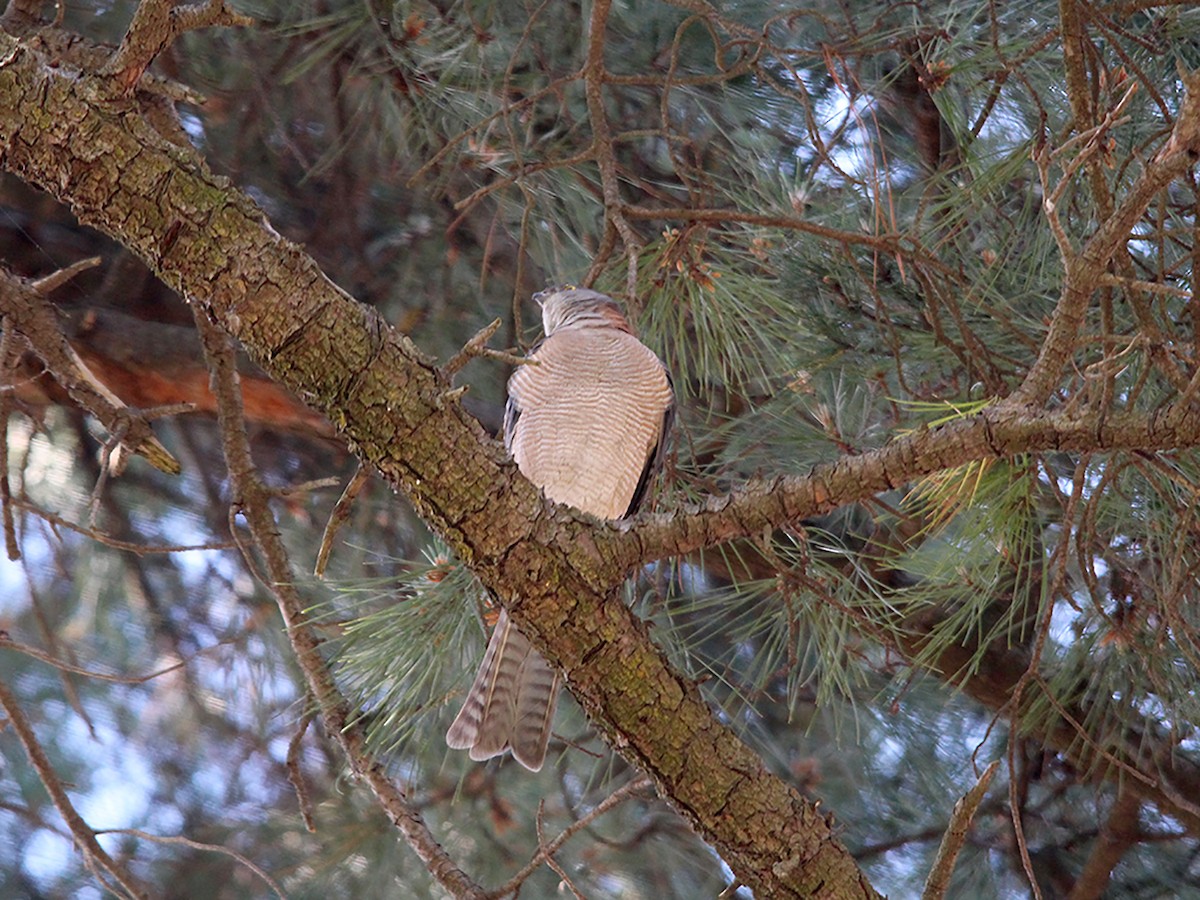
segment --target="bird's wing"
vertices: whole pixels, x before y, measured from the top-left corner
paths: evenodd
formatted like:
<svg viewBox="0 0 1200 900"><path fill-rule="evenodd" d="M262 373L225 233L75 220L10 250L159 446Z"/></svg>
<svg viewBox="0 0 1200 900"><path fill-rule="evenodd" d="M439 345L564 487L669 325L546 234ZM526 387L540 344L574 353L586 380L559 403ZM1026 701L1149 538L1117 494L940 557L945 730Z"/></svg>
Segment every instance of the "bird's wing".
<svg viewBox="0 0 1200 900"><path fill-rule="evenodd" d="M604 518L623 518L645 491L649 473L661 450L673 403L672 387L662 364L653 353L630 334L611 328L577 328L558 331L546 338L534 355L539 365L519 367L509 382L510 408L506 441L522 472L552 499Z"/></svg>

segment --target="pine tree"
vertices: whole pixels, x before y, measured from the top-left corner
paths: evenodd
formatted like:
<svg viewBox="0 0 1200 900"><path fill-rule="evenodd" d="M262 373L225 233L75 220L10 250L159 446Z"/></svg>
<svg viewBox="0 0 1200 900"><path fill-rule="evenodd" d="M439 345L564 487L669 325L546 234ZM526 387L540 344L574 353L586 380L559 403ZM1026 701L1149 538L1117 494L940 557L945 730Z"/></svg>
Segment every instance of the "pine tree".
<svg viewBox="0 0 1200 900"><path fill-rule="evenodd" d="M96 4L47 23L40 1L11 0L0 21L0 164L3 168L0 498L8 562L0 564L0 840L3 895L286 896L656 896L1200 896L1197 743L1200 314L1192 292L1200 144L1200 11L1166 0L879 3L422 3ZM538 334L530 293L561 281L594 286L616 297L673 374L680 406L673 450L651 510L619 528L546 505L497 443L506 375ZM541 773L446 751L442 737L477 662L498 601L565 674L570 687Z"/></svg>

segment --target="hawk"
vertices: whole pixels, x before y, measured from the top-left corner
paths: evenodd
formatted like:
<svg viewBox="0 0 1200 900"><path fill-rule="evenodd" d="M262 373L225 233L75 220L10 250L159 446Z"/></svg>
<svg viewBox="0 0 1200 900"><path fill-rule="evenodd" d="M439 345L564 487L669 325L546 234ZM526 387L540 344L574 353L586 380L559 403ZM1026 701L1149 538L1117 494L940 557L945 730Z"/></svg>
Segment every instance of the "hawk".
<svg viewBox="0 0 1200 900"><path fill-rule="evenodd" d="M638 339L615 300L590 289L561 287L533 295L541 307L545 337L529 353L534 365L521 365L510 378L503 439L522 473L552 500L609 520L627 517L638 509L661 462L674 411L674 396L670 378L660 359ZM452 749L468 749L472 760L484 760L511 750L516 761L537 772L543 764L559 689L559 675L501 611L477 676L445 739Z"/></svg>

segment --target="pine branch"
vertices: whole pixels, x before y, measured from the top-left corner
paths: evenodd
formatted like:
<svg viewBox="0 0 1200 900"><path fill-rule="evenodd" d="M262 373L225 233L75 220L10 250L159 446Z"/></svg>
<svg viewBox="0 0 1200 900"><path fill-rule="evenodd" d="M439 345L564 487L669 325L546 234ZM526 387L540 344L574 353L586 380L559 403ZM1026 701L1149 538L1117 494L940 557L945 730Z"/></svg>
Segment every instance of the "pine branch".
<svg viewBox="0 0 1200 900"><path fill-rule="evenodd" d="M410 498L416 508L503 602L515 621L551 659L567 668L578 697L612 742L644 770L747 884L764 896L808 896L820 885L851 897L875 894L815 807L779 779L712 714L694 684L672 669L640 623L613 592L626 572L596 554L598 536L613 530L546 507L541 497L457 403L444 400L451 385L410 341L331 284L311 259L270 229L256 205L215 177L193 153L162 138L150 124L130 115L113 120L102 87L84 73L49 66L35 49L0 35L0 145L6 146L5 166L71 204L82 220L116 236L190 300L233 334L270 373L329 412L366 459ZM70 132L50 139L26 117L41 118L47 103L73 122ZM136 161L137 171L74 168L77 158L96 155Z"/></svg>
<svg viewBox="0 0 1200 900"><path fill-rule="evenodd" d="M482 899L486 894L463 872L439 844L416 809L382 767L367 751L362 727L353 721L351 710L337 686L321 652L321 642L305 614L306 604L295 584L292 569L268 503L271 494L260 481L250 453L233 354L227 338L197 306L194 315L213 377L214 388L218 398L218 416L229 473L235 490L235 503L240 506L265 570L265 585L276 598L295 655L319 709L327 731L337 737L356 775L365 781L376 794L380 804L440 885L457 897Z"/></svg>
<svg viewBox="0 0 1200 900"><path fill-rule="evenodd" d="M99 260L87 260L31 284L6 271L0 271L0 311L13 329L22 334L56 380L104 425L119 443L124 444L161 470L170 474L180 474L180 465L153 434L148 423L142 415L127 406L98 379L68 343L58 325L46 295L83 268L97 264Z"/></svg>

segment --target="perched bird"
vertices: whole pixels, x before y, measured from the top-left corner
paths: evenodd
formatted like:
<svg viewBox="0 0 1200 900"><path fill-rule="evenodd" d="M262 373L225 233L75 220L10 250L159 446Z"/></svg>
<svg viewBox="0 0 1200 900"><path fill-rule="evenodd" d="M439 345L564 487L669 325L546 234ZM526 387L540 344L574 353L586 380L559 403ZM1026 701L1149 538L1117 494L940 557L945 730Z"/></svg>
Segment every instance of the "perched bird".
<svg viewBox="0 0 1200 900"><path fill-rule="evenodd" d="M661 461L675 406L671 381L661 360L636 338L616 301L591 289L561 287L533 295L541 307L545 336L530 352L534 365L521 365L509 379L504 440L522 473L551 500L603 518L618 519L636 512ZM452 749L469 749L472 760L486 760L511 749L516 761L537 772L543 764L559 687L557 673L501 611L478 673L460 711L445 736Z"/></svg>

